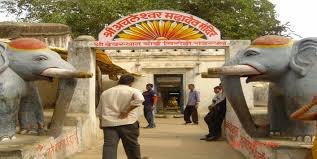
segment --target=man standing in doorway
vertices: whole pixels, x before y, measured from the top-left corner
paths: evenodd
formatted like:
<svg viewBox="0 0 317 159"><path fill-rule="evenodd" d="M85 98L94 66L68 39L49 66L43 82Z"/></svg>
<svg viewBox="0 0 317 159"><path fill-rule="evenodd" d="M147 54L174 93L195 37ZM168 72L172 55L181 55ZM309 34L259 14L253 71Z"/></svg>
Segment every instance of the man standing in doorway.
<svg viewBox="0 0 317 159"><path fill-rule="evenodd" d="M100 101L96 111L97 116L100 118L100 128L103 129L104 135L103 155L103 159L117 159L117 148L119 140L121 139L128 159L141 159L140 154L140 146L138 142L139 132L139 127L137 109L135 109L143 104L144 98L141 92L131 86L134 81L134 77L130 75L124 75L120 77L120 78L117 86L111 88L103 92L100 98Z"/></svg>
<svg viewBox="0 0 317 159"><path fill-rule="evenodd" d="M144 128L155 128L156 126L154 122L154 118L153 111L155 109L157 102L157 96L153 89L153 84L150 83L146 85L146 90L148 91L143 92L143 94L145 101L143 102L144 108L144 115L148 123L148 126Z"/></svg>
<svg viewBox="0 0 317 159"><path fill-rule="evenodd" d="M194 84L189 84L188 87L190 91L189 94L188 98L188 102L184 111L184 116L185 124L189 124L193 122L193 123L197 125L198 123L198 114L197 109L200 101L200 97L199 92L195 90L195 88ZM192 121L191 122L190 117L192 117Z"/></svg>

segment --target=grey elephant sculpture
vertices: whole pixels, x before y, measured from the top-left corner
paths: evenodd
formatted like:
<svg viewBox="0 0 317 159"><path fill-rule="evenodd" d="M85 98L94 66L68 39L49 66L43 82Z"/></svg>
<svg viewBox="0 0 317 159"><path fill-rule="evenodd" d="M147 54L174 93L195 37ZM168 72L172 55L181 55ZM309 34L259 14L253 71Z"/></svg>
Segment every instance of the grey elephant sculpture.
<svg viewBox="0 0 317 159"><path fill-rule="evenodd" d="M298 41L294 41L288 38L277 36L270 35L261 37L253 41L249 47L240 51L220 68L211 68L207 71L211 74L220 74L221 78L227 97L238 117L242 125L248 134L255 137L268 135L269 131L274 134L278 134L286 137L313 136L315 128L315 124L310 122L306 122L290 120L289 116L293 112L300 106L306 103L309 103L313 96L317 94L317 44L317 38L306 38ZM268 111L270 130L264 130L258 127L253 121L245 100L240 81L240 77L247 77L247 82L262 81L270 82Z"/></svg>
<svg viewBox="0 0 317 159"><path fill-rule="evenodd" d="M14 40L7 44L1 44L0 50L2 59L0 61L0 137L0 141L13 139L15 134L17 113L20 107L25 110L26 114L22 115L20 124L24 125L29 123L23 124L23 120L30 120L32 123L32 119L23 118L27 116L31 117L35 115L39 118L42 118L43 114L38 93L34 84L33 81L40 80L50 80L55 77L60 78L87 78L91 77L91 74L77 71L72 65L65 61L56 53L50 50L44 43L39 40L31 38L20 38L15 40ZM27 114L32 112L35 114ZM42 120L40 119L33 119L34 120Z"/></svg>
<svg viewBox="0 0 317 159"><path fill-rule="evenodd" d="M20 102L20 98L24 95L26 94L26 86L24 80L19 76L12 70L9 67L9 61L5 53L5 47L0 47L0 56L1 54L0 63L0 119L0 128L1 126L0 133L0 141L11 140L9 139L14 139L15 132L16 128L15 123L16 123L15 116L18 111L18 107Z"/></svg>

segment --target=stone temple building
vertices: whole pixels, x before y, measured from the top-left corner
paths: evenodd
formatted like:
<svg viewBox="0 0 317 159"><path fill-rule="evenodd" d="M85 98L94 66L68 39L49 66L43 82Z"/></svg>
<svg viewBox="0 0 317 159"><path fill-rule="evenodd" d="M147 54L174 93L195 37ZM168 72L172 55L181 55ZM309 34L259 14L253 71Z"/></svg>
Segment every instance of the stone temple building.
<svg viewBox="0 0 317 159"><path fill-rule="evenodd" d="M205 113L213 95L213 87L217 86L221 81L217 78L202 78L202 73L207 72L207 68L220 66L224 64L226 53L225 49L216 47L206 48L176 49L172 47L163 49L159 47L155 48L140 47L139 49L131 49L128 47L117 47L114 49L108 49L105 51L114 63L130 72L141 75L134 86L141 90L145 90L146 83L152 83L160 98L158 103L159 111L164 111L169 110L177 112L181 112L186 104L188 92L187 85L193 83L201 95L201 102L199 111ZM118 41L122 42L133 41L140 41L157 39L169 42L175 40L201 41L202 40L221 40L221 32L213 25L197 17L183 13L171 11L150 11L133 14L122 18L107 26L99 35L99 41ZM44 23L30 23L0 22L0 39L12 39L20 37L33 37L46 42L49 46L67 49L68 44L71 40L71 29L67 26L62 24ZM53 85L49 85L45 82L38 82L39 88L41 93L45 108L51 108L55 105L57 81ZM266 101L266 96L263 96L263 91L267 91L263 84L255 84L253 87L255 94L255 100L253 105L253 96L249 96L249 106L258 105L263 105ZM103 76L103 81L100 86L103 90L113 86L117 82L109 79L117 79L110 72ZM233 49L239 49L243 45L247 45L248 41L243 44L236 43ZM47 89L53 90L47 93ZM174 102L173 106L169 104Z"/></svg>
<svg viewBox="0 0 317 159"><path fill-rule="evenodd" d="M152 83L159 96L158 112L175 111L181 112L186 104L189 91L187 87L188 84L195 84L197 90L200 91L201 101L199 110L202 114L207 112L207 106L211 104L213 94L213 88L221 83L219 78L202 78L202 73L207 72L207 68L222 66L225 61L225 57L229 55L228 52L235 52L248 45L250 41L230 41L230 51L223 47L218 47L223 43L219 42L215 47L197 48L188 46L188 45L208 41L221 41L221 33L216 27L200 18L184 13L172 11L159 10L155 11L149 11L132 14L122 18L106 26L99 34L98 40L106 43L96 44L97 46L107 48L105 52L110 56L113 62L131 72L140 74L142 77L138 78L135 87L144 91L146 83ZM176 40L184 40L190 42L183 44L185 48L174 48L171 46L179 41ZM253 107L253 95L248 100L250 107ZM151 40L159 40L159 42L150 43ZM172 106L169 104L178 102ZM251 90L253 86L248 85Z"/></svg>
<svg viewBox="0 0 317 159"><path fill-rule="evenodd" d="M110 51L108 52L113 62L130 71L138 73L142 75L137 81L135 86L141 90L145 90L145 84L150 83L154 84L156 90L160 98L158 107L162 108L169 107L168 101L173 99L175 96L180 110L183 110L183 106L186 104L188 91L187 84L195 84L197 90L199 90L201 95L201 106L205 107L211 103L211 97L213 94L213 87L217 86L220 82L219 79L206 79L201 77L201 72L206 72L209 67L221 66L224 62L224 50L210 49L206 50L192 49L166 49L162 50L158 49L152 49L148 50L145 49L141 50L130 50Z"/></svg>

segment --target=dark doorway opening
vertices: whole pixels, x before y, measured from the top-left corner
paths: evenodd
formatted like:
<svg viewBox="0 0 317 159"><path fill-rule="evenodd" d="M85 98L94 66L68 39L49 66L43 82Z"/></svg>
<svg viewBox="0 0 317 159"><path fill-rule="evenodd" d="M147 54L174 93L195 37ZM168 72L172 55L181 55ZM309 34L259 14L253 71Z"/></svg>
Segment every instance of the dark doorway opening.
<svg viewBox="0 0 317 159"><path fill-rule="evenodd" d="M156 74L158 75L154 75L154 79L155 89L159 97L158 104L158 113L167 114L171 113L174 114L178 114L182 112L183 108L183 99L184 101L183 92L183 75L181 74Z"/></svg>

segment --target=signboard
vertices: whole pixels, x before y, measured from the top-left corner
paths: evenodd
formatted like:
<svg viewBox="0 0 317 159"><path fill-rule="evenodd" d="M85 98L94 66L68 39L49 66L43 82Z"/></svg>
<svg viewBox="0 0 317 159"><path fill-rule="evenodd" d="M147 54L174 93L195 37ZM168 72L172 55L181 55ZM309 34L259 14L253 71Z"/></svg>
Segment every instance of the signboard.
<svg viewBox="0 0 317 159"><path fill-rule="evenodd" d="M229 41L225 40L147 40L149 41L143 40L137 40L133 41L94 41L88 42L88 47L98 48L102 48L110 50L111 49L142 49L146 48L153 49L158 48L163 49L174 48L172 49L181 48L212 48L210 47L217 48L223 48L229 46Z"/></svg>
<svg viewBox="0 0 317 159"><path fill-rule="evenodd" d="M188 14L180 12L164 10L151 10L153 11L148 11L131 14L118 20L111 24L105 27L99 34L98 41L136 40L220 40L220 31L216 27L204 20L195 16Z"/></svg>

